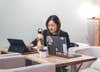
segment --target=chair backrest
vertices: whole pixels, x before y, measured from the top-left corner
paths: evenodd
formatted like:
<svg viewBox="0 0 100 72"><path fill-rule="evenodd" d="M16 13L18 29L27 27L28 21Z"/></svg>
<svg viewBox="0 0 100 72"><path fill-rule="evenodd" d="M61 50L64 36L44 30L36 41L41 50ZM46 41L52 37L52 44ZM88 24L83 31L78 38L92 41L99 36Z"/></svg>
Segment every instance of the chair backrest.
<svg viewBox="0 0 100 72"><path fill-rule="evenodd" d="M23 67L11 69L6 69L8 70L4 69L6 70L0 70L0 72L56 72L55 69L55 65L50 63L45 63L43 64L33 65L31 66Z"/></svg>
<svg viewBox="0 0 100 72"><path fill-rule="evenodd" d="M5 69L16 68L20 67L25 66L25 60L23 55L10 55L12 56L8 55L9 56L5 55L7 56L1 56L0 59L0 69Z"/></svg>
<svg viewBox="0 0 100 72"><path fill-rule="evenodd" d="M99 57L100 59L100 46L91 46L91 52L92 54L90 55L97 57Z"/></svg>
<svg viewBox="0 0 100 72"><path fill-rule="evenodd" d="M79 53L92 56L99 57L100 59L100 47L95 46L91 46L88 48L76 50L77 53Z"/></svg>
<svg viewBox="0 0 100 72"><path fill-rule="evenodd" d="M91 47L87 48L76 50L76 52L82 54L92 56L99 58L100 58L100 47L94 46L89 46ZM89 61L90 62L86 62L86 65L84 62L83 67L84 68L91 66L94 61Z"/></svg>

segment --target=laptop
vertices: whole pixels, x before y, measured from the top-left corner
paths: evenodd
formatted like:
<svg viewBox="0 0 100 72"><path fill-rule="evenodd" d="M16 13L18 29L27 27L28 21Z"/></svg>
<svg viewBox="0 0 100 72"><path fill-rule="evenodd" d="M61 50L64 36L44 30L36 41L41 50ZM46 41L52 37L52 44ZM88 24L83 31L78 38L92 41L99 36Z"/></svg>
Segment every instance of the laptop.
<svg viewBox="0 0 100 72"><path fill-rule="evenodd" d="M24 40L18 39L7 39L10 44L8 51L18 52L24 54L22 53L29 52L30 52L29 48L27 48L27 47L23 41Z"/></svg>
<svg viewBox="0 0 100 72"><path fill-rule="evenodd" d="M48 48L49 54L54 55L58 54L56 53L59 52L63 53L64 51L67 52L67 45L66 38L65 37L53 36L48 36L46 37L46 41Z"/></svg>
<svg viewBox="0 0 100 72"><path fill-rule="evenodd" d="M60 56L67 58L71 58L80 57L82 55L76 54L69 54L67 47L67 44L66 37L54 36L47 36L46 38L46 42L48 47L48 51L49 55L53 55ZM62 56L62 54L63 54L63 55Z"/></svg>

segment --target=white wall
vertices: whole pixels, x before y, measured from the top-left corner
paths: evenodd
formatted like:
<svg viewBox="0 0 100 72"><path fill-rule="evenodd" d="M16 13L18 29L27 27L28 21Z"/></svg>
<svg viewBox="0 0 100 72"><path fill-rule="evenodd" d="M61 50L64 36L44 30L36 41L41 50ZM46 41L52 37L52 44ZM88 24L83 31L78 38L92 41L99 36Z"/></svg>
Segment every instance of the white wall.
<svg viewBox="0 0 100 72"><path fill-rule="evenodd" d="M9 44L6 39L9 38L17 38L22 39L24 40L26 44L28 44L35 38L37 34L37 30L39 27L43 27L45 30L45 22L48 16L52 14L54 14L58 15L61 20L62 24L62 29L68 32L70 36L71 41L76 42L81 42L88 43L87 38L88 33L87 32L87 23L81 19L78 13L78 10L83 3L88 1L92 3L94 3L95 0L0 0L0 48L7 47Z"/></svg>

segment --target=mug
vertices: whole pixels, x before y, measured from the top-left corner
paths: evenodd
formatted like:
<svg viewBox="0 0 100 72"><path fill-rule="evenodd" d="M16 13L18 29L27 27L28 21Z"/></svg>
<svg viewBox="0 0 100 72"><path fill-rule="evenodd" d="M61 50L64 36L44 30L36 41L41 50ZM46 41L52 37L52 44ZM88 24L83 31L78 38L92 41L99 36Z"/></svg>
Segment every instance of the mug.
<svg viewBox="0 0 100 72"><path fill-rule="evenodd" d="M47 50L43 49L42 48L39 52L40 59L41 58L46 58L47 56Z"/></svg>

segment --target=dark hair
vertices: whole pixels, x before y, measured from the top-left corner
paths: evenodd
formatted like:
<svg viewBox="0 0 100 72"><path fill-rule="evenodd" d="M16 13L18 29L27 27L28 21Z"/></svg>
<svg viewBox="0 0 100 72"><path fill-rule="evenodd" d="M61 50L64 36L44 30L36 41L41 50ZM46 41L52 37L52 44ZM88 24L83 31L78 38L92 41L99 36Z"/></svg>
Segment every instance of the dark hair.
<svg viewBox="0 0 100 72"><path fill-rule="evenodd" d="M46 26L48 30L48 25L49 21L53 20L54 22L57 26L57 31L56 31L57 33L60 29L61 25L61 23L59 19L56 15L53 15L49 16L46 22Z"/></svg>

